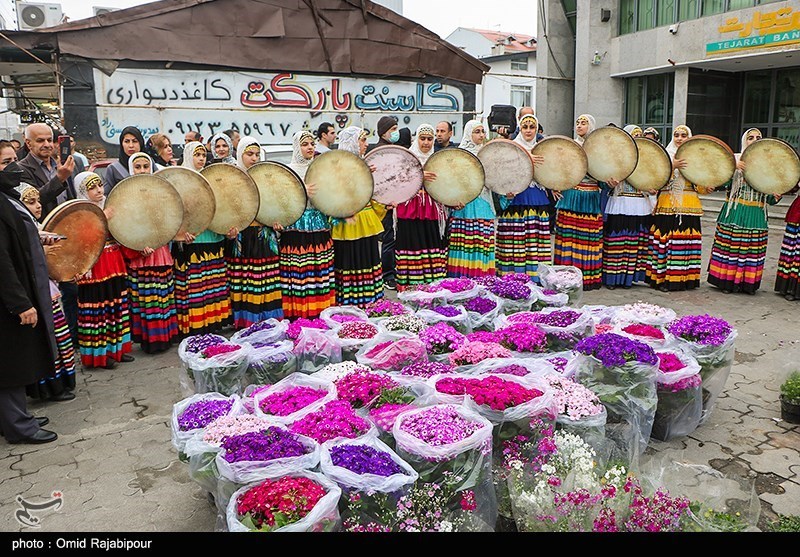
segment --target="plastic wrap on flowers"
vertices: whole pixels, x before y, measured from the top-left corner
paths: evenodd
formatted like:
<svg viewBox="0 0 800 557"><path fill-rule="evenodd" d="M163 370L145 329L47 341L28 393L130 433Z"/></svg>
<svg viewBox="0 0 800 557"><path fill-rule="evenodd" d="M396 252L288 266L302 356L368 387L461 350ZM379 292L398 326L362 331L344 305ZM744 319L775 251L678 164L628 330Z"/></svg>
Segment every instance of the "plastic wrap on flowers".
<svg viewBox="0 0 800 557"><path fill-rule="evenodd" d="M183 453L185 446L189 439L197 435L202 429L220 416L240 414L244 412L240 397L236 395L225 396L219 393L199 393L181 400L173 405L171 425L171 436L172 444L179 453Z"/></svg>
<svg viewBox="0 0 800 557"><path fill-rule="evenodd" d="M613 321L619 306L589 305L585 304L581 306L581 311L589 314L592 318L596 325L605 324L612 324Z"/></svg>
<svg viewBox="0 0 800 557"><path fill-rule="evenodd" d="M313 373L309 376L333 382L346 375L355 371L371 371L371 367L351 361L343 361L343 362L329 365L316 372Z"/></svg>
<svg viewBox="0 0 800 557"><path fill-rule="evenodd" d="M303 328L295 344L294 352L297 359L297 371L304 373L312 373L321 369L330 364L342 362L342 344L335 331L314 329L315 328Z"/></svg>
<svg viewBox="0 0 800 557"><path fill-rule="evenodd" d="M545 381L552 387L557 415L556 420L557 428L570 432L578 436L598 451L605 447L605 427L607 419L607 412L605 407L594 392L579 383L555 373L546 376Z"/></svg>
<svg viewBox="0 0 800 557"><path fill-rule="evenodd" d="M672 336L661 327L640 323L617 322L612 330L616 334L647 344L657 350L662 349L669 345L672 341Z"/></svg>
<svg viewBox="0 0 800 557"><path fill-rule="evenodd" d="M579 341L595 333L595 325L591 315L578 310L567 308L546 308L537 312L522 312L505 317L501 316L495 321L495 329L499 330L510 325L523 323L536 326L547 335L546 344L548 352L558 352L572 350Z"/></svg>
<svg viewBox="0 0 800 557"><path fill-rule="evenodd" d="M368 321L369 317L365 311L355 306L332 306L323 310L320 314L319 318L328 325L329 329L335 329L348 322Z"/></svg>
<svg viewBox="0 0 800 557"><path fill-rule="evenodd" d="M467 311L472 331L489 331L493 330L493 324L495 319L500 312L501 308L501 302L499 298L489 292L483 292L469 299L456 302L457 304L462 306Z"/></svg>
<svg viewBox="0 0 800 557"><path fill-rule="evenodd" d="M226 510L226 519L228 531L235 532L260 531L277 532L323 532L338 531L341 527L341 519L338 507L341 490L336 484L321 474L307 471L302 471L275 479L269 479L247 485L236 491L231 497Z"/></svg>
<svg viewBox="0 0 800 557"><path fill-rule="evenodd" d="M252 349L249 355L249 361L246 376L246 385L264 385L275 384L287 376L297 371L297 359L293 352L294 344L291 340L283 340L274 342L266 342L256 341L249 343Z"/></svg>
<svg viewBox="0 0 800 557"><path fill-rule="evenodd" d="M397 375L392 373L390 377L399 385L393 388L383 390L378 398L371 403L369 407L362 411L375 426L379 439L391 447L395 448L395 441L391 433L396 419L402 412L422 405L419 400L420 395L425 393L424 389L418 387L397 383Z"/></svg>
<svg viewBox="0 0 800 557"><path fill-rule="evenodd" d="M335 331L342 348L342 361L356 361L356 355L359 349L371 339L378 335L383 330L380 326L368 321L353 321L344 323Z"/></svg>
<svg viewBox="0 0 800 557"><path fill-rule="evenodd" d="M574 266L552 265L540 263L538 267L538 273L542 290L553 290L559 293L563 293L568 295L569 301L568 305L575 307L580 307L583 294L583 275L580 269Z"/></svg>
<svg viewBox="0 0 800 557"><path fill-rule="evenodd" d="M661 485L672 493L681 494L690 500L689 510L682 523L682 532L758 532L758 524L762 509L754 478L732 472L722 472L704 464L697 464L687 460L683 451L665 451L654 455L642 462L640 473L644 482L650 485Z"/></svg>
<svg viewBox="0 0 800 557"><path fill-rule="evenodd" d="M453 303L467 300L476 296L482 291L481 287L477 282L467 278L446 278L432 283L444 291L444 301L448 303Z"/></svg>
<svg viewBox="0 0 800 557"><path fill-rule="evenodd" d="M399 370L408 365L427 361L427 355L424 343L419 338L408 336L398 337L386 334L380 334L360 348L356 355L357 362L368 366L376 370L393 371Z"/></svg>
<svg viewBox="0 0 800 557"><path fill-rule="evenodd" d="M246 374L248 369L250 356L253 349L249 344L236 344L227 342L207 347L200 353L188 354L188 371L193 378L197 393L203 393L216 392L227 396L234 394L241 395L246 387Z"/></svg>
<svg viewBox="0 0 800 557"><path fill-rule="evenodd" d="M254 414L278 424L290 424L308 414L320 409L329 402L336 399L336 389L334 384L327 380L297 372L288 376L274 385L266 389L258 391L253 398Z"/></svg>
<svg viewBox="0 0 800 557"><path fill-rule="evenodd" d="M398 338L404 336L415 336L428 326L425 321L413 314L409 313L407 314L395 315L387 317L380 317L370 320L379 326L388 334L394 338Z"/></svg>
<svg viewBox="0 0 800 557"><path fill-rule="evenodd" d="M385 298L368 304L364 307L364 310L367 314L369 319L374 322L380 318L411 314L413 311L400 302L393 301Z"/></svg>
<svg viewBox="0 0 800 557"><path fill-rule="evenodd" d="M189 371L191 363L198 358L204 349L213 345L226 343L227 339L222 335L210 334L195 335L187 337L180 342L178 348L178 355L181 361L182 366L179 374L179 380L182 395L187 397L198 392L194 379L193 374Z"/></svg>
<svg viewBox="0 0 800 557"><path fill-rule="evenodd" d="M467 310L463 306L445 305L439 305L429 309L421 309L417 311L416 316L422 319L428 325L433 325L444 322L456 329L460 333L465 335L472 332L472 324Z"/></svg>
<svg viewBox="0 0 800 557"><path fill-rule="evenodd" d="M521 377L538 376L543 376L548 373L552 372L552 366L542 359L520 358L489 358L473 366L470 370L470 375L474 376L493 375L497 375L502 377L511 376Z"/></svg>
<svg viewBox="0 0 800 557"><path fill-rule="evenodd" d="M433 283L418 285L397 293L397 299L415 311L425 308L429 308L436 304L443 303L446 295L450 292Z"/></svg>
<svg viewBox="0 0 800 557"><path fill-rule="evenodd" d="M612 319L612 323L617 324L626 324L637 323L659 327L664 327L676 319L676 312L672 309L640 301L639 302L624 305L617 308Z"/></svg>
<svg viewBox="0 0 800 557"><path fill-rule="evenodd" d="M519 281L498 279L489 288L489 292L496 296L500 301L500 313L507 315L524 311L530 311L533 303L539 298L535 292L533 283L524 283Z"/></svg>
<svg viewBox="0 0 800 557"><path fill-rule="evenodd" d="M561 293L555 290L549 289L544 289L538 285L534 284L532 287L535 298L531 306L531 311L540 311L546 308L559 308L568 306L570 301L569 295L565 293Z"/></svg>
<svg viewBox="0 0 800 557"><path fill-rule="evenodd" d="M700 421L700 426L708 421L716 401L723 390L731 371L735 355L735 342L738 333L732 326L723 320L706 315L682 317L668 326L668 330L674 337L676 346L692 355L700 365L703 391L703 414Z"/></svg>
<svg viewBox="0 0 800 557"><path fill-rule="evenodd" d="M651 434L652 438L664 441L685 436L691 433L699 426L702 415L702 380L700 374L701 367L692 356L680 350L656 352L659 358L659 370L657 374L657 392L658 402Z"/></svg>
<svg viewBox="0 0 800 557"><path fill-rule="evenodd" d="M419 473L418 485L427 483L433 492L445 487L454 494L444 505L442 512L456 513L461 528L467 530L492 530L497 520L497 505L492 475L492 424L476 412L459 405L446 404L429 406L406 411L398 416L392 432L396 442L396 453Z"/></svg>
<svg viewBox="0 0 800 557"><path fill-rule="evenodd" d="M236 332L231 336L231 342L238 343L242 343L246 342L250 344L261 343L273 343L285 340L289 325L288 321L271 318L259 322Z"/></svg>

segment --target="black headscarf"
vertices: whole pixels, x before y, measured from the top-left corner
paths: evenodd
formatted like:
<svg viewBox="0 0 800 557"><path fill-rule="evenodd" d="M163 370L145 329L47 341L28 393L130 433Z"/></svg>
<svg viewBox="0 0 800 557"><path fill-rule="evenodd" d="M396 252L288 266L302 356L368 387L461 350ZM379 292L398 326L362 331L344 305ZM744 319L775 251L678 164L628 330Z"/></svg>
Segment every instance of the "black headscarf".
<svg viewBox="0 0 800 557"><path fill-rule="evenodd" d="M15 161L6 166L4 170L0 171L0 192L4 193L16 199L20 199L20 192L15 189L21 184L23 174L24 174L22 169Z"/></svg>
<svg viewBox="0 0 800 557"><path fill-rule="evenodd" d="M145 148L145 142L141 132L136 126L128 126L122 130L119 140L120 146L119 156L118 159L126 170L128 167L129 155L126 154L123 145L123 140L126 135L133 135L139 142L139 149L136 151L143 151Z"/></svg>

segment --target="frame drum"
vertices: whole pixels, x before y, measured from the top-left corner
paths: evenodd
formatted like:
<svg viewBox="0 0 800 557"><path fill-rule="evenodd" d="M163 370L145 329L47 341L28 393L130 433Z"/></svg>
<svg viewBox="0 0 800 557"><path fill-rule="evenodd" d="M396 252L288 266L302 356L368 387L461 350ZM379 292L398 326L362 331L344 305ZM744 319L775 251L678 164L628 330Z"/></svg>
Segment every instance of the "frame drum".
<svg viewBox="0 0 800 557"><path fill-rule="evenodd" d="M466 150L459 148L447 148L436 152L428 158L424 166L425 171L433 172L437 174L436 180L423 183L427 192L434 200L451 207L461 204L465 205L477 198L481 193L485 183L485 171L478 157Z"/></svg>
<svg viewBox="0 0 800 557"><path fill-rule="evenodd" d="M598 181L606 182L611 178L621 181L627 179L637 166L639 153L634 139L624 130L614 126L606 126L593 131L584 141L583 148L587 155L588 167L588 174Z"/></svg>
<svg viewBox="0 0 800 557"><path fill-rule="evenodd" d="M208 182L199 172L183 167L166 167L153 174L167 180L178 191L184 206L184 218L177 236L179 239L186 233L196 236L207 229L215 213L216 205L214 194Z"/></svg>
<svg viewBox="0 0 800 557"><path fill-rule="evenodd" d="M95 204L85 200L71 200L57 206L47 215L42 224L44 231L63 235L67 238L58 242L59 250L46 256L49 277L56 281L71 281L76 275L83 274L91 270L103 251L108 235L108 223L104 212Z"/></svg>
<svg viewBox="0 0 800 557"><path fill-rule="evenodd" d="M478 157L484 167L485 175L485 184L488 189L502 196L521 193L530 186L533 181L534 168L530 153L517 142L501 138L490 140L479 152Z"/></svg>
<svg viewBox="0 0 800 557"><path fill-rule="evenodd" d="M377 170L373 173L374 185L373 199L385 205L392 205L396 206L407 201L416 195L423 186L423 168L418 158L406 148L395 145L385 145L376 148L367 153L364 160L367 165L374 165Z"/></svg>
<svg viewBox="0 0 800 557"><path fill-rule="evenodd" d="M214 216L207 229L219 234L227 235L229 229L233 227L241 231L252 224L259 209L259 194L258 189L249 174L237 166L226 163L214 163L203 168L200 172L207 180L214 194L216 205Z"/></svg>
<svg viewBox="0 0 800 557"><path fill-rule="evenodd" d="M788 192L797 185L800 180L800 158L794 148L784 141L776 138L763 138L748 146L741 155L741 160L746 163L746 168L743 172L745 181L752 187L762 193L770 195L782 195Z"/></svg>
<svg viewBox="0 0 800 557"><path fill-rule="evenodd" d="M532 150L532 154L544 157L544 162L534 167L534 179L541 185L552 190L561 191L573 188L582 182L588 171L588 163L587 156L583 148L571 138L558 135L553 135L545 138L537 143Z"/></svg>
<svg viewBox="0 0 800 557"><path fill-rule="evenodd" d="M333 150L324 153L314 158L308 168L305 177L305 184L314 184L318 189L311 200L313 205L323 214L336 218L347 218L354 215L366 207L372 198L374 189L374 179L369 167L361 157L347 151L339 150Z"/></svg>
<svg viewBox="0 0 800 557"><path fill-rule="evenodd" d="M108 220L109 231L115 240L129 249L140 251L146 247L157 249L165 245L174 239L180 228L184 217L184 207L180 196L171 183L161 177L150 174L142 174L126 177L116 185L106 199L105 208L113 211Z"/></svg>
<svg viewBox="0 0 800 557"><path fill-rule="evenodd" d="M278 162L269 161L257 163L247 170L258 189L260 199L259 210L256 216L256 220L263 225L270 227L277 223L284 227L292 226L303 214L307 205L307 196L303 182L299 175L288 166Z"/></svg>
<svg viewBox="0 0 800 557"><path fill-rule="evenodd" d="M736 161L733 151L724 141L712 136L699 134L687 139L677 150L675 155L675 159L686 159L687 167L679 170L685 179L695 185L708 188L716 188L728 182L732 177L736 169Z"/></svg>
<svg viewBox="0 0 800 557"><path fill-rule="evenodd" d="M626 180L634 189L646 192L660 189L666 185L672 176L672 161L666 149L659 142L643 137L634 138L638 151L638 160L635 170Z"/></svg>

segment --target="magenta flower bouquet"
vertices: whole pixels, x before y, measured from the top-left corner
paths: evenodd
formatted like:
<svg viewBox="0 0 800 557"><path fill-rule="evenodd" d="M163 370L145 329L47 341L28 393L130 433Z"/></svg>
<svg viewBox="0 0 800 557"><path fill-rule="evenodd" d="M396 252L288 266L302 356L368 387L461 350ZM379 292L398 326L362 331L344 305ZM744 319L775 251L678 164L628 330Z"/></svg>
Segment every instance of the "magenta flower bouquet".
<svg viewBox="0 0 800 557"><path fill-rule="evenodd" d="M388 317L407 314L411 311L401 303L383 299L369 304L364 308L369 318Z"/></svg>
<svg viewBox="0 0 800 557"><path fill-rule="evenodd" d="M399 386L390 376L384 373L372 372L353 372L335 381L338 399L349 402L354 409L362 408L368 406L381 396L384 391L393 389Z"/></svg>
<svg viewBox="0 0 800 557"><path fill-rule="evenodd" d="M242 395L246 381L246 374L249 364L249 358L252 352L251 346L247 344L236 344L228 342L215 343L205 346L199 353L194 354L189 359L188 370L191 374L196 392L200 393L215 392L228 396L233 394Z"/></svg>
<svg viewBox="0 0 800 557"><path fill-rule="evenodd" d="M359 322L359 321L366 322L370 319L365 311L358 307L354 306L332 306L323 310L320 314L320 319L327 324L328 328L335 329L346 323Z"/></svg>
<svg viewBox="0 0 800 557"><path fill-rule="evenodd" d="M326 322L320 319L313 319L299 318L288 325L287 336L296 343L300 336L304 328L310 328L323 330L327 330L330 328Z"/></svg>
<svg viewBox="0 0 800 557"><path fill-rule="evenodd" d="M380 335L363 346L356 354L356 358L359 363L367 365L373 369L377 370L392 371L399 370L406 366L427 360L427 355L424 342L416 337L410 337L388 338Z"/></svg>
<svg viewBox="0 0 800 557"><path fill-rule="evenodd" d="M474 342L468 342L449 355L451 365L458 366L464 366L476 364L489 358L507 358L512 356L511 351L497 343L472 341Z"/></svg>
<svg viewBox="0 0 800 557"><path fill-rule="evenodd" d="M536 325L525 323L515 323L503 328L495 331L499 343L510 350L521 353L539 353L544 352L547 348L547 336L545 332Z"/></svg>
<svg viewBox="0 0 800 557"><path fill-rule="evenodd" d="M479 406L486 406L490 409L501 412L528 402L538 397L542 396L543 392L535 388L529 388L518 382L507 380L495 375L480 377L468 377L457 375L435 378L434 386L437 392L458 397L469 397Z"/></svg>
<svg viewBox="0 0 800 557"><path fill-rule="evenodd" d="M685 436L691 433L699 426L703 410L703 400L701 368L695 359L685 352L658 352L659 370L657 377L657 392L658 402L651 437L663 441Z"/></svg>
<svg viewBox="0 0 800 557"><path fill-rule="evenodd" d="M440 322L423 330L419 335L420 340L425 344L425 348L429 355L443 355L448 354L458 349L466 343L466 337L446 322Z"/></svg>
<svg viewBox="0 0 800 557"><path fill-rule="evenodd" d="M289 426L290 431L314 439L320 443L340 437L352 439L359 437L370 431L372 424L367 420L357 415L351 405L347 401L335 400L329 402L318 410L306 415Z"/></svg>
<svg viewBox="0 0 800 557"><path fill-rule="evenodd" d="M257 391L253 396L254 410L256 415L269 420L273 423L284 424L289 424L312 412L321 408L328 402L336 399L336 387L329 381L297 372L290 375L274 385L262 390Z"/></svg>
<svg viewBox="0 0 800 557"><path fill-rule="evenodd" d="M352 321L343 323L338 330L337 335L341 340L342 352L342 359L345 361L355 361L358 350L366 341L375 337L379 332L379 328L374 324L364 321Z"/></svg>

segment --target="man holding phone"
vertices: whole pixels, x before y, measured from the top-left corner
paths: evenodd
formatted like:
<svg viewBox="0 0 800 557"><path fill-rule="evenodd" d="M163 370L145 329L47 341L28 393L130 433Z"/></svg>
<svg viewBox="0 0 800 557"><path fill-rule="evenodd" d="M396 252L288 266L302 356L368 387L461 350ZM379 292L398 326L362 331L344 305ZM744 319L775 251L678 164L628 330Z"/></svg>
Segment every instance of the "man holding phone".
<svg viewBox="0 0 800 557"><path fill-rule="evenodd" d="M22 181L29 183L39 189L43 211L42 215L46 215L59 204L76 197L72 179L72 175L75 165L68 136L61 136L67 139L60 142L58 155L64 157L62 161L56 158L55 147L53 140L53 129L45 123L36 123L28 125L25 131L25 143L30 153L18 163L24 172Z"/></svg>

